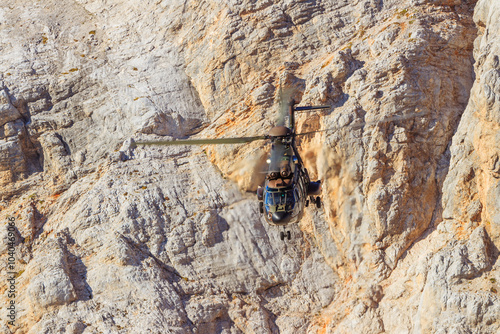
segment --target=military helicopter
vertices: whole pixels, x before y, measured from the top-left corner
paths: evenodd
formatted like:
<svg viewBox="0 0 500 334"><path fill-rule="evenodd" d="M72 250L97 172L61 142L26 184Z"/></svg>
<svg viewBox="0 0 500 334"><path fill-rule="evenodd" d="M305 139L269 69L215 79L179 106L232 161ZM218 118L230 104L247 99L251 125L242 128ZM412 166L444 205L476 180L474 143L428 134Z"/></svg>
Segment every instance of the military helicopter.
<svg viewBox="0 0 500 334"><path fill-rule="evenodd" d="M271 150L264 184L257 189L257 198L259 202L259 209L265 220L271 225L284 227L284 231L280 232L280 240L291 239L291 231L285 231L286 226L300 221L304 214L304 208L313 203L319 210L321 206L321 180L311 181L308 173L297 149L295 139L299 136L327 131L332 129L320 130L297 134L295 132L295 112L305 112L313 110L332 108L328 106L295 106L295 101L291 100L283 107L283 98L280 106L282 117L288 105L288 126L280 125L273 127L267 135L250 137L175 140L169 141L138 141L134 145L194 145L217 144L234 144L247 143L260 140L271 140ZM374 122L363 122L351 124L348 128L360 127L372 123L377 123L410 118L423 115L423 112L416 115L397 116Z"/></svg>
<svg viewBox="0 0 500 334"><path fill-rule="evenodd" d="M257 191L260 212L269 224L277 226L284 226L299 222L304 214L304 208L311 203L315 203L317 208L321 208L321 200L319 196L321 189L321 181L311 181L307 170L304 165L296 146L295 119L295 111L301 111L330 108L330 106L308 106L296 107L293 99L289 105L289 126L277 126L272 128L267 136L272 144L268 170L264 185L259 187ZM290 231L281 231L280 236L281 240L290 239L291 235Z"/></svg>
<svg viewBox="0 0 500 334"><path fill-rule="evenodd" d="M288 126L279 125L272 128L267 135L251 137L183 140L161 141L137 141L134 145L193 145L216 144L232 144L247 143L259 140L271 140L271 146L270 157L267 161L269 165L264 184L258 188L257 193L260 212L268 223L272 225L285 227L286 225L299 222L304 213L304 208L313 203L320 209L321 201L319 196L321 189L321 181L312 182L297 149L295 141L295 111L301 111L330 108L330 106L296 106L292 99L288 105ZM281 240L290 239L291 235L290 231L282 231L280 235Z"/></svg>

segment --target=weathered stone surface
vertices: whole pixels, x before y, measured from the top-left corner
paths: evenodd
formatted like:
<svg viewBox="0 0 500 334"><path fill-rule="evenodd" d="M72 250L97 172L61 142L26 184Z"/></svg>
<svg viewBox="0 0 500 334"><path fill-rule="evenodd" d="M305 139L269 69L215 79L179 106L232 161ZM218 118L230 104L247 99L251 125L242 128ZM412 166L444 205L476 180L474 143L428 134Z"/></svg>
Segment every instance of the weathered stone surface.
<svg viewBox="0 0 500 334"><path fill-rule="evenodd" d="M228 2L79 0L71 2L5 0L0 7L0 218L16 217L17 327L8 327L2 313L2 332L31 333L167 333L435 333L460 332L497 333L500 328L499 273L500 173L498 129L500 118L499 30L500 6L496 0L462 1L310 1L233 0ZM268 149L264 144L191 147L134 147L133 141L198 137L228 137L262 135L279 122L279 91L284 88L301 104L331 104L332 110L297 114L298 132L323 131L296 138L312 179L323 179L322 209L307 208L303 221L292 228L293 240L283 244L276 228L267 225L260 217L255 197L244 192L260 185ZM6 262L6 246L0 246L0 261ZM4 306L9 300L4 290L0 302Z"/></svg>

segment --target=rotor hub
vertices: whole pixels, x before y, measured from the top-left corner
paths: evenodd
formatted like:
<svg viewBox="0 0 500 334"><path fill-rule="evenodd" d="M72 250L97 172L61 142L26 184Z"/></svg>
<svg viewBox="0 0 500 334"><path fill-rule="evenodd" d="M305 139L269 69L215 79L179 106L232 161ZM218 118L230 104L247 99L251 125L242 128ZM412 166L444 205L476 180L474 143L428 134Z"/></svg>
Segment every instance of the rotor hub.
<svg viewBox="0 0 500 334"><path fill-rule="evenodd" d="M269 136L272 137L284 137L288 136L292 134L292 130L290 128L283 126L275 126L277 127L273 127L269 132Z"/></svg>

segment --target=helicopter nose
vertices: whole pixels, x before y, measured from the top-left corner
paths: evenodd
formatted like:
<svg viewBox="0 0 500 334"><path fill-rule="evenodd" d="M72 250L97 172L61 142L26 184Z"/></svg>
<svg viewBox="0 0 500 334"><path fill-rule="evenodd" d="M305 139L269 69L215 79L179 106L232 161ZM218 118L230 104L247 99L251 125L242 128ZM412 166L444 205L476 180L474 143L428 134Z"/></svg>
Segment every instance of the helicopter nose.
<svg viewBox="0 0 500 334"><path fill-rule="evenodd" d="M291 214L287 212L283 211L279 212L274 212L271 217L273 222L277 224L285 224L289 222L291 218Z"/></svg>

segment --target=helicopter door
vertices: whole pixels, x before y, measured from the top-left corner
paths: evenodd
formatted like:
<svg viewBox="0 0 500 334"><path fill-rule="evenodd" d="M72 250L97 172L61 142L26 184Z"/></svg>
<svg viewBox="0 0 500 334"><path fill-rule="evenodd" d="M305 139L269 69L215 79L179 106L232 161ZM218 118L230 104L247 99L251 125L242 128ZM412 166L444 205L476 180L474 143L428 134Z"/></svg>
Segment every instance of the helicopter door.
<svg viewBox="0 0 500 334"><path fill-rule="evenodd" d="M300 199L299 191L296 187L294 190L295 202L296 204L294 208L293 213L292 215L294 216L298 215L303 208L303 203Z"/></svg>
<svg viewBox="0 0 500 334"><path fill-rule="evenodd" d="M306 196L304 180L302 173L300 173L300 177L298 178L297 183L299 187L300 195L301 197L299 198L302 198Z"/></svg>

